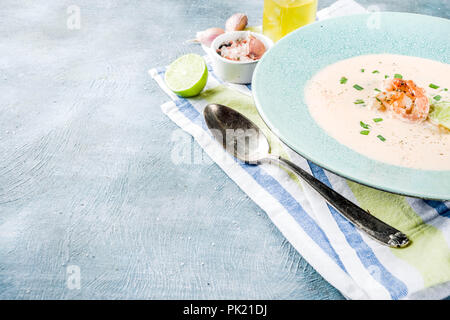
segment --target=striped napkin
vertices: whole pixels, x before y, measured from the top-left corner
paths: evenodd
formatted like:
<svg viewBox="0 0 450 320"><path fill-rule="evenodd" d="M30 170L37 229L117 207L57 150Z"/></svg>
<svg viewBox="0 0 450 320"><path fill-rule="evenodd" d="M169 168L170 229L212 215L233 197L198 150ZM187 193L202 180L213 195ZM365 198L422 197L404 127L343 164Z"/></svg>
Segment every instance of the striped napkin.
<svg viewBox="0 0 450 320"><path fill-rule="evenodd" d="M182 129L192 135L203 149L249 197L261 207L296 250L330 283L349 299L441 299L450 296L450 202L430 201L391 194L363 186L340 177L321 168L301 157L277 139L264 124L255 107L251 95L251 85L236 85L225 83L216 77L211 67L209 58L205 57L210 72L206 89L198 97L187 99L181 98L173 94L164 83L165 67L149 70L150 74L172 100L161 106L162 111ZM203 118L202 111L207 103L219 103L232 107L245 115L262 128L268 134L273 152L285 156L335 190L384 221L407 234L413 243L407 248L393 249L379 244L357 229L330 206L306 184L302 183L295 175L275 165L265 164L258 166L247 165L235 159L223 150L210 134ZM363 8L352 0L342 0L318 13L319 19L346 13L360 12Z"/></svg>

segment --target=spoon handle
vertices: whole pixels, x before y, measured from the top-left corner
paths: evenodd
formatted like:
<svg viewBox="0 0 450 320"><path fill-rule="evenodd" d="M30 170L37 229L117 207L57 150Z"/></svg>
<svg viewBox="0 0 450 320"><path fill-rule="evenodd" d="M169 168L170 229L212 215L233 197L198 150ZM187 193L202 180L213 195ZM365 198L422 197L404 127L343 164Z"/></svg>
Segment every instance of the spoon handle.
<svg viewBox="0 0 450 320"><path fill-rule="evenodd" d="M289 167L301 178L320 194L329 204L360 229L376 240L385 245L396 248L404 247L408 245L410 241L405 234L385 223L353 203L317 179L307 172L290 161L281 157L272 155L267 159L274 160L281 164Z"/></svg>

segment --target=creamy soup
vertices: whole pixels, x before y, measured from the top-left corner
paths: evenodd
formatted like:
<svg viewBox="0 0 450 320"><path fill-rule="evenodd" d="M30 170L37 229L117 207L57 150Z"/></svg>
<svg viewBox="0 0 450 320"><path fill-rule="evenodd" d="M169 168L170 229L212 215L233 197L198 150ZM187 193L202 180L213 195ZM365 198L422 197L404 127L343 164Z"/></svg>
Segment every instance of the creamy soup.
<svg viewBox="0 0 450 320"><path fill-rule="evenodd" d="M374 107L375 97L379 91L383 91L385 79L400 78L413 80L416 85L424 89L428 97L449 100L447 88L450 88L450 65L431 60L415 57L385 54L359 56L341 61L327 67L314 76L309 82L305 90L306 101L313 119L331 136L341 143L366 156L390 164L413 168L433 170L450 170L450 131L434 126L429 120L419 123L410 123L392 115L390 111L382 111Z"/></svg>

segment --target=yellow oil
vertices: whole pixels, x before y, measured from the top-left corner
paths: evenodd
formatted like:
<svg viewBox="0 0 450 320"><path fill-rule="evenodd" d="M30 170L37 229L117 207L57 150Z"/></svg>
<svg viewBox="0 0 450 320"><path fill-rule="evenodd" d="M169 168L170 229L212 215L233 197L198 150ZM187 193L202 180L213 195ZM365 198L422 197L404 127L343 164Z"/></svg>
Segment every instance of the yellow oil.
<svg viewBox="0 0 450 320"><path fill-rule="evenodd" d="M264 0L263 27L263 33L275 42L277 41L289 33L303 26L315 21L317 8L317 0Z"/></svg>

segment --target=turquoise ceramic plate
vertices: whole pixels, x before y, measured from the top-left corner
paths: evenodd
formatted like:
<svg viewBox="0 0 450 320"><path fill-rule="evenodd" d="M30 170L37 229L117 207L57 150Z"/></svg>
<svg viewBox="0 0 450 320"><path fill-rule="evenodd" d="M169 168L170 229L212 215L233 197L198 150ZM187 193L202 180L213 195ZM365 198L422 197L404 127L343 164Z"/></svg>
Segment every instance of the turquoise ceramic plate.
<svg viewBox="0 0 450 320"><path fill-rule="evenodd" d="M252 83L255 102L262 117L275 134L294 150L318 165L340 175L365 185L396 193L431 199L450 199L450 171L419 170L391 165L368 158L342 145L320 128L312 118L304 101L304 87L308 80L321 69L335 62L358 55L383 53L401 54L432 59L446 63L450 63L450 20L414 14L385 12L371 15L359 15L337 18L315 23L300 29L280 40L259 62L254 74Z"/></svg>

